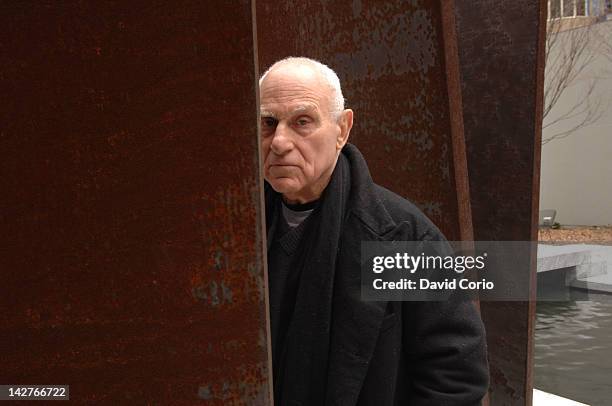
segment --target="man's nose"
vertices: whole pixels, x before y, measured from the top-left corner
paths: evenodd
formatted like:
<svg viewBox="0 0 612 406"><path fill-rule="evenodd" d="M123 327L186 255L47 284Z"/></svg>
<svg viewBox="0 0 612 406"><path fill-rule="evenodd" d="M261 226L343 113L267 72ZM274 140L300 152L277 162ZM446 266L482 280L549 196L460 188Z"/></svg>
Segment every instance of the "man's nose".
<svg viewBox="0 0 612 406"><path fill-rule="evenodd" d="M289 152L293 147L293 143L291 137L289 133L290 129L283 123L278 123L273 136L270 146L271 150L276 154L283 155Z"/></svg>

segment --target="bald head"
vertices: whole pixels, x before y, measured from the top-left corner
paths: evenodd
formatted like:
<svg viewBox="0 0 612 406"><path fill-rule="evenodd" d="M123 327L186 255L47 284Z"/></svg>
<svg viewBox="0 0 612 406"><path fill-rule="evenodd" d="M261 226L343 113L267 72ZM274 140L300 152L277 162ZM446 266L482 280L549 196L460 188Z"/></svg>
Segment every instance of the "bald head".
<svg viewBox="0 0 612 406"><path fill-rule="evenodd" d="M273 74L290 75L297 78L310 81L316 81L329 91L328 97L329 99L330 113L334 119L338 119L345 106L345 100L343 96L339 79L336 73L326 65L316 60L304 57L289 57L278 61L271 66L261 77L259 80L260 89L267 77Z"/></svg>

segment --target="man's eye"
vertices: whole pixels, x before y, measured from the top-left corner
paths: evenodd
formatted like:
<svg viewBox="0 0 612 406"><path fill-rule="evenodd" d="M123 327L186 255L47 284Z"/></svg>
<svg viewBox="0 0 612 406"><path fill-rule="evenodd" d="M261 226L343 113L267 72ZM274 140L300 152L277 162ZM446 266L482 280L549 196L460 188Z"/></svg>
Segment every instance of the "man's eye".
<svg viewBox="0 0 612 406"><path fill-rule="evenodd" d="M299 126L305 126L309 124L310 122L310 121L304 118L296 120L296 124Z"/></svg>
<svg viewBox="0 0 612 406"><path fill-rule="evenodd" d="M262 125L263 128L270 129L275 128L277 124L277 120L273 118L269 117L265 117L261 119Z"/></svg>

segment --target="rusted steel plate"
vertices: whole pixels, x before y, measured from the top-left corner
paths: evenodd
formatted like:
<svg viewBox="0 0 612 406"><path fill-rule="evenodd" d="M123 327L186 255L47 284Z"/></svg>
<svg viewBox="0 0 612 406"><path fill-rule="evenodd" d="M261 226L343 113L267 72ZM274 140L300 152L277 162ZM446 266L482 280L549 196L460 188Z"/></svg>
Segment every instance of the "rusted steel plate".
<svg viewBox="0 0 612 406"><path fill-rule="evenodd" d="M212 405L267 404L270 398L260 192L257 144L256 70L253 49L252 6L246 0L162 2L48 2L3 4L0 19L1 56L0 65L1 106L0 159L2 282L0 321L1 384L69 384L71 399L81 403L194 404L207 400Z"/></svg>
<svg viewBox="0 0 612 406"><path fill-rule="evenodd" d="M456 4L456 15L469 174L475 240L536 240L538 211L543 72L543 52L546 2L542 0L536 2L524 0L504 3L502 8L499 2L458 0ZM486 302L482 304L482 314L487 327L491 373L491 404L496 406L513 405L530 405L532 394L532 362L535 301L519 303ZM531 288L531 298L535 300L535 252L532 258L517 258L516 277L529 279Z"/></svg>
<svg viewBox="0 0 612 406"><path fill-rule="evenodd" d="M452 3L424 1L335 1L283 1L262 0L257 2L257 30L260 70L265 69L275 61L287 56L306 56L321 60L338 73L349 107L355 111L355 122L350 138L363 152L376 182L412 200L425 211L450 239L470 239L471 227L466 167L461 122L461 109L455 51L451 42L455 41L453 25L443 26L442 20L453 18Z"/></svg>

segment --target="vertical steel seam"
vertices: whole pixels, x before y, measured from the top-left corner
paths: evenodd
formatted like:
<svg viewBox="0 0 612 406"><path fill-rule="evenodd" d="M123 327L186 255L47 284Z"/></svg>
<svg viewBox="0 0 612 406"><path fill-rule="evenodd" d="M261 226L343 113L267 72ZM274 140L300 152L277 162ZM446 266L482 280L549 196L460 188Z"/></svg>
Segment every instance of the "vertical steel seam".
<svg viewBox="0 0 612 406"><path fill-rule="evenodd" d="M259 200L258 223L259 231L256 235L260 235L259 244L259 252L262 256L262 269L264 292L264 303L265 307L264 311L265 329L266 335L265 339L266 343L267 365L267 402L270 406L274 406L273 387L271 339L271 333L270 316L268 311L269 305L268 271L267 258L267 243L266 218L264 188L264 178L262 162L261 145L260 113L259 94L259 55L257 37L257 27L256 0L251 0L251 9L253 46L254 78L256 117L258 182Z"/></svg>
<svg viewBox="0 0 612 406"><path fill-rule="evenodd" d="M533 170L532 179L532 195L531 230L530 237L533 242L538 240L538 226L541 156L542 120L543 118L545 55L547 13L547 0L539 0L539 18L537 52L535 68L536 72L535 113L535 126L532 165ZM536 251L531 253L530 264L530 285L528 313L529 317L528 324L527 356L525 393L525 402L527 406L531 406L533 401L533 367L535 332L535 320L537 300L537 244Z"/></svg>
<svg viewBox="0 0 612 406"><path fill-rule="evenodd" d="M453 0L440 0L446 77L449 107L449 116L451 135L455 187L456 191L459 231L460 239L466 241L474 240L469 189L469 184L466 149L463 120L463 113L460 78L458 49L454 15L455 9Z"/></svg>
<svg viewBox="0 0 612 406"><path fill-rule="evenodd" d="M455 185L460 239L464 241L470 241L474 240L469 184L469 175L467 163L466 143L464 130L460 72L459 65L458 43L455 18L455 5L454 0L440 0L446 76L447 82L451 136ZM481 406L489 406L490 402L488 392L481 401ZM480 312L480 302L476 299L474 303Z"/></svg>

